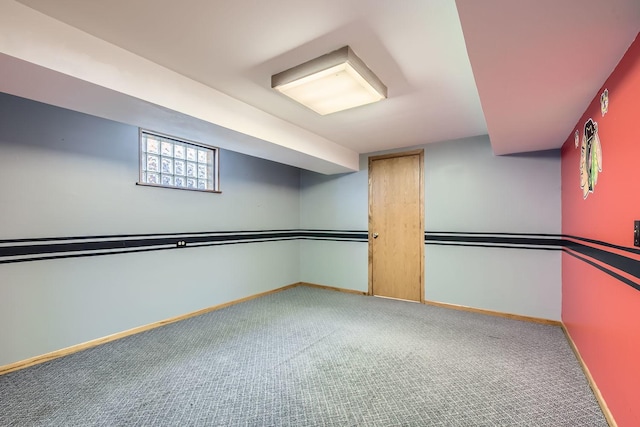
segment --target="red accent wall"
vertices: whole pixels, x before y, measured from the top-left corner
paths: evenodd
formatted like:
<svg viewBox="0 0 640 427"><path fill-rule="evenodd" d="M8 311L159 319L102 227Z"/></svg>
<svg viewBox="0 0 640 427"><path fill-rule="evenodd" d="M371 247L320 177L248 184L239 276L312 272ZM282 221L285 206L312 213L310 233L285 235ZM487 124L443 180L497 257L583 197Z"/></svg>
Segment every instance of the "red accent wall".
<svg viewBox="0 0 640 427"><path fill-rule="evenodd" d="M602 168L593 192L585 200L580 187L580 146L575 149L573 132L562 147L562 230L564 234L621 246L630 250L619 249L593 242L569 239L583 245L574 247L568 245L562 256L562 318L619 426L640 426L640 291L624 279L640 287L640 279L636 275L640 268L640 251L633 252L633 220L640 220L640 36L636 38L623 58L591 103L573 131L579 130L581 140L585 123L591 117L597 124L602 150ZM600 96L605 88L609 93L609 109L603 118L600 108ZM610 262L612 253L623 256L620 264ZM589 58L587 49L584 62L575 66L587 66L594 58ZM610 271L605 273L588 261ZM620 275L614 278L611 273ZM571 254L585 258L579 259Z"/></svg>

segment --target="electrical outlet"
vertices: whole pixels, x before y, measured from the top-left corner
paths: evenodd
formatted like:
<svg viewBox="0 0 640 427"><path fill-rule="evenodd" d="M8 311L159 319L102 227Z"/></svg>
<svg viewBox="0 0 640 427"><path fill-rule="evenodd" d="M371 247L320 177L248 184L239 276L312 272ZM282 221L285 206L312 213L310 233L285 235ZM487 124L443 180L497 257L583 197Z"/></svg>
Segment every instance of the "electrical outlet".
<svg viewBox="0 0 640 427"><path fill-rule="evenodd" d="M634 246L639 247L640 247L640 220L635 220L634 223Z"/></svg>

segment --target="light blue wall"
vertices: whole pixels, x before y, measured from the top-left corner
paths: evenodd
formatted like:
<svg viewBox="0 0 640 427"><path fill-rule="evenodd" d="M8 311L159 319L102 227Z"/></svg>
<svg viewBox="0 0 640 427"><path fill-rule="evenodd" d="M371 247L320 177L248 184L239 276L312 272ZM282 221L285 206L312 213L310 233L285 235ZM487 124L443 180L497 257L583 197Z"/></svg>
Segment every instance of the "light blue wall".
<svg viewBox="0 0 640 427"><path fill-rule="evenodd" d="M299 227L299 169L227 151L221 153L221 194L214 194L136 186L138 175L137 128L6 95L0 95L0 240L6 239L235 230L295 229ZM281 241L243 244L66 259L0 264L0 366L107 335L290 284L299 281L299 241Z"/></svg>
<svg viewBox="0 0 640 427"><path fill-rule="evenodd" d="M560 234L560 152L550 152L516 156L493 156L487 135L461 140L423 146L425 153L425 227L426 231ZM556 320L560 320L561 285L560 252L517 249L456 247L427 245L425 249L425 299ZM368 187L367 154L361 158L361 171L351 174L327 177L306 171L301 172L300 224L302 228L368 230ZM301 280L360 290L367 290L367 243L353 243L308 241L301 244Z"/></svg>
<svg viewBox="0 0 640 427"><path fill-rule="evenodd" d="M301 191L300 200L300 225L304 229L349 230L367 230L368 222L368 178L366 170L360 172L340 175L326 176L307 171L301 171L300 184ZM301 241L300 264L302 281L319 284L362 291L368 291L368 248L366 243L358 242L326 241L307 240Z"/></svg>
<svg viewBox="0 0 640 427"><path fill-rule="evenodd" d="M555 151L513 156L494 156L487 136L425 146L425 227L427 231L515 233L561 234L560 152ZM457 247L427 245L425 249L425 298L430 300L556 320L560 320L561 308L561 255L559 251L518 249Z"/></svg>
<svg viewBox="0 0 640 427"><path fill-rule="evenodd" d="M360 172L328 176L308 171L301 171L300 182L300 224L303 229L356 230L366 230L368 225L368 176L365 163L361 168Z"/></svg>
<svg viewBox="0 0 640 427"><path fill-rule="evenodd" d="M286 229L368 230L368 196L367 155L361 157L361 171L350 174L326 176L227 151L221 152L221 195L138 186L137 128L1 94L0 96L0 240L31 238L125 234ZM0 264L0 366L138 326L301 281L365 291L368 286L368 248L366 242L292 240L53 260ZM560 166L558 153L500 157L493 156L487 136L425 146L425 226L428 231L560 233ZM425 279L426 299L552 319L560 317L560 253L519 249L425 246Z"/></svg>
<svg viewBox="0 0 640 427"><path fill-rule="evenodd" d="M560 201L560 150L505 156L494 156L487 135L425 146L425 228L429 231L464 231L530 233L561 233Z"/></svg>
<svg viewBox="0 0 640 427"><path fill-rule="evenodd" d="M0 93L0 137L1 161L0 176L4 185L0 193L2 211L1 238L14 238L126 233L150 233L247 229L296 228L299 220L299 169L228 151L221 151L221 194L214 194L162 189L134 185L138 178L138 128L6 95Z"/></svg>

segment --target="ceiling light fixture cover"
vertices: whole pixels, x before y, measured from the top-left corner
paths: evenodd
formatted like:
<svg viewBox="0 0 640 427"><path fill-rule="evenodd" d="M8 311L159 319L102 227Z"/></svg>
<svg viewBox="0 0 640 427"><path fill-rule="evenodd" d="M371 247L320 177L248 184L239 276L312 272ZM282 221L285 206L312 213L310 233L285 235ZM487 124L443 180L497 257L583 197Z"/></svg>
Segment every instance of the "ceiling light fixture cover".
<svg viewBox="0 0 640 427"><path fill-rule="evenodd" d="M387 88L349 47L347 46L272 76L271 86L278 91L322 115L328 114L379 101L387 97Z"/></svg>

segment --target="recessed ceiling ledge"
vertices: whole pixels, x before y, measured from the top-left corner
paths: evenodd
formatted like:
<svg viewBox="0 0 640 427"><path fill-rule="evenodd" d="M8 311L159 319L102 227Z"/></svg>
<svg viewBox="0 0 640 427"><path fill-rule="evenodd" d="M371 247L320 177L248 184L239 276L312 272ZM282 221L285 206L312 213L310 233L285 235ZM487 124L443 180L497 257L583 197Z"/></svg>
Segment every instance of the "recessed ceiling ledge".
<svg viewBox="0 0 640 427"><path fill-rule="evenodd" d="M228 139L218 140L217 145L223 148L327 174L357 171L359 167L358 153L195 81L18 3L12 2L0 2L0 91L106 118L140 126L145 114L152 114L158 106L179 116L171 124L178 127L174 131L190 132L190 126L203 128L201 122L234 131L225 133ZM144 102L136 104L136 117L128 116L129 110L84 96L76 90L80 86L86 89L88 82L94 89L105 88L104 98L115 104L135 98ZM66 87L51 87L47 90L29 90L34 84L47 87L47 82L28 81L30 74L48 78L55 75L68 76L57 81L66 83ZM143 104L147 106L149 111L144 111ZM156 129L166 132L173 131L165 129ZM11 75L11 70L20 75Z"/></svg>

